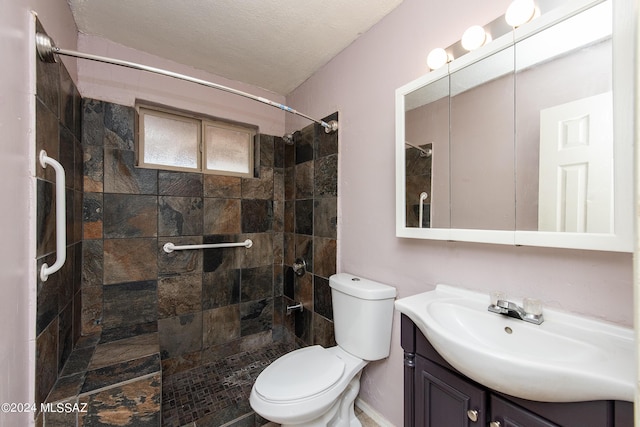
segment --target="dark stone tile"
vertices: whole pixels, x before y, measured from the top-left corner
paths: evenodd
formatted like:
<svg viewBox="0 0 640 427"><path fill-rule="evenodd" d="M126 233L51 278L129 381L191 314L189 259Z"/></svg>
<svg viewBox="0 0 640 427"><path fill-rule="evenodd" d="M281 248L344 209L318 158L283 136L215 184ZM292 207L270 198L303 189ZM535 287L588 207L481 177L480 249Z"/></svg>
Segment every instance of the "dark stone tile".
<svg viewBox="0 0 640 427"><path fill-rule="evenodd" d="M158 189L160 195L190 197L203 197L203 175L199 173L176 172L159 170L158 175Z"/></svg>
<svg viewBox="0 0 640 427"><path fill-rule="evenodd" d="M66 188L74 189L75 180L75 167L74 163L75 145L75 139L73 133L68 129L63 126L59 126L59 136L60 152L58 156L50 155L50 156L59 158L57 159L63 167L65 172L65 184Z"/></svg>
<svg viewBox="0 0 640 427"><path fill-rule="evenodd" d="M80 338L76 344L76 349L82 349L91 348L95 349L95 346L100 342L101 336L99 333L90 334L84 335Z"/></svg>
<svg viewBox="0 0 640 427"><path fill-rule="evenodd" d="M313 197L314 189L314 161L308 161L306 162L297 164L295 168L295 199L305 199Z"/></svg>
<svg viewBox="0 0 640 427"><path fill-rule="evenodd" d="M274 136L274 162L273 166L276 168L285 168L285 144L282 138Z"/></svg>
<svg viewBox="0 0 640 427"><path fill-rule="evenodd" d="M226 306L209 310L203 311L203 348L227 343L240 337L240 329L241 325L240 318L240 308L238 304Z"/></svg>
<svg viewBox="0 0 640 427"><path fill-rule="evenodd" d="M158 274L158 247L155 238L137 238L133 239L104 239L104 284L110 284L136 281L153 280L157 278Z"/></svg>
<svg viewBox="0 0 640 427"><path fill-rule="evenodd" d="M295 200L295 232L298 234L313 235L313 199L308 199L304 200Z"/></svg>
<svg viewBox="0 0 640 427"><path fill-rule="evenodd" d="M103 304L103 291L102 286L95 286L93 287L83 287L81 290L81 326L83 334L89 334L98 333L102 330Z"/></svg>
<svg viewBox="0 0 640 427"><path fill-rule="evenodd" d="M292 300L294 300L295 296L295 280L296 276L294 272L292 267L286 266L284 269L284 275L283 294Z"/></svg>
<svg viewBox="0 0 640 427"><path fill-rule="evenodd" d="M284 210L284 233L295 233L295 201L291 200L285 201Z"/></svg>
<svg viewBox="0 0 640 427"><path fill-rule="evenodd" d="M314 269L314 242L313 237L305 235L295 234L295 259L301 259L305 261L306 265L306 271L312 273L313 273Z"/></svg>
<svg viewBox="0 0 640 427"><path fill-rule="evenodd" d="M292 266L296 258L295 247L295 234L291 233L283 233L284 246L283 250L284 260L284 264L287 265Z"/></svg>
<svg viewBox="0 0 640 427"><path fill-rule="evenodd" d="M116 194L104 194L104 237L108 239L120 238L153 237L157 236L158 224L158 201L156 196Z"/></svg>
<svg viewBox="0 0 640 427"><path fill-rule="evenodd" d="M83 173L84 175L83 169L84 161L83 148L79 141L76 137L74 145L74 183L74 190L81 192L84 190L83 183L84 178Z"/></svg>
<svg viewBox="0 0 640 427"><path fill-rule="evenodd" d="M320 158L315 161L315 197L337 197L338 169L338 155L336 154Z"/></svg>
<svg viewBox="0 0 640 427"><path fill-rule="evenodd" d="M273 172L274 188L273 191L273 201L285 201L285 183L284 169L274 169Z"/></svg>
<svg viewBox="0 0 640 427"><path fill-rule="evenodd" d="M315 153L316 159L330 155L338 153L338 132L326 133L323 128L317 130L318 137L316 139ZM338 120L338 112L330 115L323 119L326 123L332 120Z"/></svg>
<svg viewBox="0 0 640 427"><path fill-rule="evenodd" d="M85 145L87 146L83 146L83 187L84 191L89 192L102 193L104 189L104 149L100 146Z"/></svg>
<svg viewBox="0 0 640 427"><path fill-rule="evenodd" d="M86 374L84 385L82 386L81 393L89 393L96 390L116 384L131 380L161 371L161 366L159 354L155 354L126 362L123 362L104 367L89 371Z"/></svg>
<svg viewBox="0 0 640 427"><path fill-rule="evenodd" d="M151 322L158 320L157 293L157 282L152 280L146 281L132 282L110 285L105 285L103 289L104 297L104 301L103 324L104 328L115 328Z"/></svg>
<svg viewBox="0 0 640 427"><path fill-rule="evenodd" d="M295 183L295 167L289 167L284 169L284 196L286 201L293 200L295 199L296 192Z"/></svg>
<svg viewBox="0 0 640 427"><path fill-rule="evenodd" d="M334 330L334 326L333 322L317 314L314 314L313 319L313 345L320 345L326 348L332 347L336 345Z"/></svg>
<svg viewBox="0 0 640 427"><path fill-rule="evenodd" d="M150 322L123 326L106 329L103 330L100 339L100 344L110 343L116 341L124 340L135 337L139 337L143 335L152 334L158 331L156 320Z"/></svg>
<svg viewBox="0 0 640 427"><path fill-rule="evenodd" d="M87 413L79 413L79 425L88 426L110 426L114 425L132 427L157 427L161 425L161 403L162 395L161 386L162 382L160 373L150 377L79 397L80 403L87 403Z"/></svg>
<svg viewBox="0 0 640 427"><path fill-rule="evenodd" d="M202 349L202 312L197 312L169 318L158 319L158 329L161 355L162 359L173 358Z"/></svg>
<svg viewBox="0 0 640 427"><path fill-rule="evenodd" d="M205 272L203 275L202 294L202 309L206 310L236 304L240 302L240 269L220 269L212 272Z"/></svg>
<svg viewBox="0 0 640 427"><path fill-rule="evenodd" d="M40 403L44 402L47 396L53 387L57 379L58 371L57 363L58 359L57 350L58 339L57 335L58 329L58 322L57 317L36 337L36 364L35 403L39 409Z"/></svg>
<svg viewBox="0 0 640 427"><path fill-rule="evenodd" d="M257 233L272 231L273 215L273 202L270 200L242 200L241 210L242 224L242 233Z"/></svg>
<svg viewBox="0 0 640 427"><path fill-rule="evenodd" d="M314 221L313 230L314 236L337 238L337 198L333 197L314 199Z"/></svg>
<svg viewBox="0 0 640 427"><path fill-rule="evenodd" d="M171 317L202 310L202 274L199 273L195 274L186 274L169 277L160 278L158 282L158 314L159 318Z"/></svg>
<svg viewBox="0 0 640 427"><path fill-rule="evenodd" d="M73 349L73 303L70 301L62 311L61 310L58 320L58 372L60 373L62 370Z"/></svg>
<svg viewBox="0 0 640 427"><path fill-rule="evenodd" d="M206 174L208 175L204 175L204 185L203 189L205 197L226 198L241 198L241 186L242 178L227 176Z"/></svg>
<svg viewBox="0 0 640 427"><path fill-rule="evenodd" d="M104 120L105 103L104 102L88 98L84 98L82 102L82 144L85 145L103 147L104 133L105 133Z"/></svg>
<svg viewBox="0 0 640 427"><path fill-rule="evenodd" d="M285 202L279 201L273 201L273 219L272 228L274 232L281 233L284 231L285 213Z"/></svg>
<svg viewBox="0 0 640 427"><path fill-rule="evenodd" d="M54 412L50 411L39 414L43 417L43 422L46 427L62 427L77 426L77 412L72 411L66 412L65 411L59 412ZM77 396L59 403L66 405L71 405L71 407L77 407ZM36 423L37 427L42 427L42 424L37 425Z"/></svg>
<svg viewBox="0 0 640 427"><path fill-rule="evenodd" d="M56 234L55 210L56 203L54 195L55 191L53 183L37 179L37 228L36 232L37 256L42 256L55 250L56 246L56 242L55 238Z"/></svg>
<svg viewBox="0 0 640 427"><path fill-rule="evenodd" d="M225 270L235 269L237 264L236 254L240 248L212 248L203 250L203 268L204 272L224 271ZM233 235L229 236L221 235L203 236L203 244L214 244L240 241L240 237Z"/></svg>
<svg viewBox="0 0 640 427"><path fill-rule="evenodd" d="M260 137L260 166L271 168L275 167L274 166L274 136L261 134Z"/></svg>
<svg viewBox="0 0 640 427"><path fill-rule="evenodd" d="M295 336L307 345L311 345L313 340L312 333L312 311L305 309L301 312L297 310L294 315L295 317Z"/></svg>
<svg viewBox="0 0 640 427"><path fill-rule="evenodd" d="M336 273L337 243L335 239L316 237L314 240L314 274L327 278Z"/></svg>
<svg viewBox="0 0 640 427"><path fill-rule="evenodd" d="M284 233L273 233L273 265L282 265L284 261Z"/></svg>
<svg viewBox="0 0 640 427"><path fill-rule="evenodd" d="M273 312L273 299L264 299L262 300L249 302L240 304L241 328L241 336L245 336L270 330L272 326Z"/></svg>
<svg viewBox="0 0 640 427"><path fill-rule="evenodd" d="M76 89L74 83L64 65L61 63L60 70L60 122L65 127L66 127L72 134L75 128L75 119L74 115L75 111L75 95Z"/></svg>
<svg viewBox="0 0 640 427"><path fill-rule="evenodd" d="M92 345L91 347L80 348L76 347L72 352L69 357L61 373L61 377L72 376L80 374L84 374L88 367L92 356L95 349Z"/></svg>
<svg viewBox="0 0 640 427"><path fill-rule="evenodd" d="M298 164L303 163L307 161L313 160L314 150L314 141L315 135L314 126L315 125L311 124L299 131L299 136L296 131L295 140L295 163Z"/></svg>
<svg viewBox="0 0 640 427"><path fill-rule="evenodd" d="M108 148L114 148L122 150L134 150L134 128L135 110L131 107L110 103L104 103L104 125L105 129L104 138L104 146Z"/></svg>
<svg viewBox="0 0 640 427"><path fill-rule="evenodd" d="M233 234L241 232L241 199L220 199L204 198L203 229L204 234Z"/></svg>
<svg viewBox="0 0 640 427"><path fill-rule="evenodd" d="M83 238L83 224L82 220L83 202L84 197L82 191L72 191L74 196L73 197L73 222L72 227L73 243L80 243Z"/></svg>
<svg viewBox="0 0 640 427"><path fill-rule="evenodd" d="M238 240L241 241L248 239L252 240L253 244L251 248L235 248L237 261L237 265L243 268L250 268L271 265L273 262L273 253L274 249L273 238L273 233L242 234Z"/></svg>
<svg viewBox="0 0 640 427"><path fill-rule="evenodd" d="M85 372L80 372L75 374L59 378L51 392L47 398L47 402L55 402L64 401L71 398L75 398L79 393L85 378Z"/></svg>
<svg viewBox="0 0 640 427"><path fill-rule="evenodd" d="M198 236L194 237L177 237L158 239L157 256L158 274L162 276L167 276L181 274L197 273L202 271L203 265L203 250L182 250L166 253L163 249L164 244L171 242L176 246L189 245L196 245L202 243L202 238Z"/></svg>
<svg viewBox="0 0 640 427"><path fill-rule="evenodd" d="M261 167L260 170L260 174L258 178L248 178L242 179L242 199L256 199L271 200L273 199L274 183L274 175L273 168Z"/></svg>
<svg viewBox="0 0 640 427"><path fill-rule="evenodd" d="M46 106L39 100L36 103L36 149L35 168L36 176L51 181L55 181L55 172L53 167L48 166L45 168L42 167L39 160L39 152L44 149L49 157L58 158L59 148L59 123L56 113L57 109L53 111Z"/></svg>
<svg viewBox="0 0 640 427"><path fill-rule="evenodd" d="M162 371L163 377L198 368L202 363L202 351L195 351L197 352L183 354L177 357L162 360ZM167 405L164 402L163 405Z"/></svg>
<svg viewBox="0 0 640 427"><path fill-rule="evenodd" d="M203 227L203 199L200 197L184 197L162 196L159 199L158 214L158 231L159 235L164 236L201 235Z"/></svg>
<svg viewBox="0 0 640 427"><path fill-rule="evenodd" d="M305 275L297 277L294 283L294 299L296 303L302 303L304 308L308 310L313 311L313 306L314 302L313 295L313 275L309 273L305 274Z"/></svg>
<svg viewBox="0 0 640 427"><path fill-rule="evenodd" d="M154 169L135 168L135 153L131 151L105 148L104 153L104 191L108 193L149 194L157 194L157 179L158 171Z"/></svg>
<svg viewBox="0 0 640 427"><path fill-rule="evenodd" d="M314 311L319 314L330 320L333 320L332 297L328 279L314 275L313 279L314 285L314 289L313 293L314 297Z"/></svg>
<svg viewBox="0 0 640 427"><path fill-rule="evenodd" d="M60 90L60 63L47 63L36 59L36 97L40 100L58 117ZM40 25L37 29L37 31L47 34Z"/></svg>
<svg viewBox="0 0 640 427"><path fill-rule="evenodd" d="M273 294L273 265L268 265L254 268L242 269L241 276L241 302L257 300L271 297Z"/></svg>
<svg viewBox="0 0 640 427"><path fill-rule="evenodd" d="M44 262L51 266L55 261L56 254L52 254L42 258L37 261L37 298L36 321L36 335L38 335L47 328L53 320L57 318L59 311L59 297L62 285L60 279L60 274L54 274L49 277L48 280L43 282L40 278L40 270Z"/></svg>
<svg viewBox="0 0 640 427"><path fill-rule="evenodd" d="M103 283L103 240L84 240L82 244L82 287L101 287Z"/></svg>
<svg viewBox="0 0 640 427"><path fill-rule="evenodd" d="M103 238L103 219L104 215L103 198L103 193L84 193L82 211L83 235L83 239L99 239Z"/></svg>

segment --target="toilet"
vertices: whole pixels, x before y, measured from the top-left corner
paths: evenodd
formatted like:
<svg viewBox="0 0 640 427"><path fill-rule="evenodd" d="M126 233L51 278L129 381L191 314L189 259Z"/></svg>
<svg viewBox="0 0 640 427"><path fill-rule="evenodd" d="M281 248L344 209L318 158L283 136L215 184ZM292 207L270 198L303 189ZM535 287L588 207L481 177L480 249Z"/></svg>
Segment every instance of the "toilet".
<svg viewBox="0 0 640 427"><path fill-rule="evenodd" d="M363 369L369 362L385 358L389 356L394 303L396 288L345 273L330 276L336 346L327 349L316 345L295 350L281 357L268 366L256 379L250 395L250 404L254 411L267 420L286 426L326 427L361 427L354 413L354 402L360 388L360 377Z"/></svg>

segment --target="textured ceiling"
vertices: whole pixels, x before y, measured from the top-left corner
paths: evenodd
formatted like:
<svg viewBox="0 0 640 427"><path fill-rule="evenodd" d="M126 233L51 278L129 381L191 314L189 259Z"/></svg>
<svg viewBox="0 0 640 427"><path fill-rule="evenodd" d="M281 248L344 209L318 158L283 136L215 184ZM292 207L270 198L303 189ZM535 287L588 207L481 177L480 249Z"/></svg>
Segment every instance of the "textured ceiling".
<svg viewBox="0 0 640 427"><path fill-rule="evenodd" d="M123 45L213 73L223 77L248 83L284 95L289 93L402 2L402 0L148 0L68 0L80 33L103 37Z"/></svg>

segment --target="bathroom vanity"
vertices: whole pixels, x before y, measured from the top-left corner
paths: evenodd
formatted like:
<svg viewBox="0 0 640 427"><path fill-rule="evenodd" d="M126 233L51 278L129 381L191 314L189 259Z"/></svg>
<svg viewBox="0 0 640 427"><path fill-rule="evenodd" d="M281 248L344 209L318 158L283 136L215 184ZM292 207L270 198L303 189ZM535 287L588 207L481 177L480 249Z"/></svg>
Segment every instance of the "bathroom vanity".
<svg viewBox="0 0 640 427"><path fill-rule="evenodd" d="M418 427L470 427L474 426L511 427L633 427L633 402L607 400L559 403L538 402L517 398L494 391L468 378L455 369L441 357L414 323L406 315L401 314L401 344L404 350L404 425ZM547 386L553 389L554 383Z"/></svg>

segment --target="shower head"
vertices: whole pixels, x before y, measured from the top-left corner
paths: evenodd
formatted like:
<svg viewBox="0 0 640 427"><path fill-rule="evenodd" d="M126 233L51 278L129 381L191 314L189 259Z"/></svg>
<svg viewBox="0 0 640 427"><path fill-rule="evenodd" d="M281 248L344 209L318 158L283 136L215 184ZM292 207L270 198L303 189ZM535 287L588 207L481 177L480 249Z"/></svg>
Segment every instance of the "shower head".
<svg viewBox="0 0 640 427"><path fill-rule="evenodd" d="M287 133L289 134L285 134L282 138L284 142L288 145L293 145L294 143L294 137L292 133Z"/></svg>

